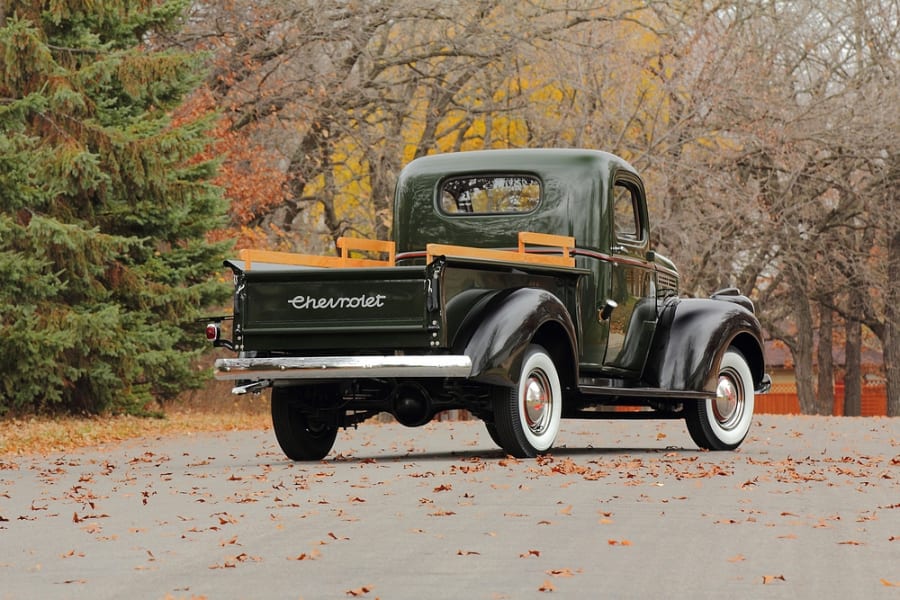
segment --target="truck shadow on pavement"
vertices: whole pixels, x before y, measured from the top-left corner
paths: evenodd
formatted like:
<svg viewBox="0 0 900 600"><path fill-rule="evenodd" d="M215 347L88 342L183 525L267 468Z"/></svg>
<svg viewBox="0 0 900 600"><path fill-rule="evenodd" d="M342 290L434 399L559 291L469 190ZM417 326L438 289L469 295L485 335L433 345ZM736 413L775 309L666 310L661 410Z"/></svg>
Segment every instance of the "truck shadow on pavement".
<svg viewBox="0 0 900 600"><path fill-rule="evenodd" d="M679 446L653 447L571 447L561 446L540 457L519 459L510 456L499 448L444 451L432 451L389 454L367 454L355 453L348 455L339 454L322 462L327 463L364 463L374 461L402 462L407 461L415 462L430 461L438 462L445 461L465 461L484 460L488 461L511 460L523 462L547 460L548 461L561 458L615 456L638 455L662 455L674 452L681 454L711 454L710 452L696 448L687 448Z"/></svg>

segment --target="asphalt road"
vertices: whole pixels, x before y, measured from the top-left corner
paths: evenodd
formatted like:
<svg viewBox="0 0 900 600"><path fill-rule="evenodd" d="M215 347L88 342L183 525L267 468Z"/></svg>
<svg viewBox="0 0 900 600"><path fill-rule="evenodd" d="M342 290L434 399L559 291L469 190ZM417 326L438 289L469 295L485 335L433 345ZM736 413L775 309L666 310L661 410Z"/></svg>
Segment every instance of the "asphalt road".
<svg viewBox="0 0 900 600"><path fill-rule="evenodd" d="M696 451L681 422L564 421L557 449L547 458L517 461L501 455L478 422L434 423L418 429L372 424L342 433L328 461L295 465L282 457L270 430L141 440L61 455L0 458L0 598L299 598L464 599L577 598L900 598L900 419L848 419L760 416L738 453L711 453Z"/></svg>

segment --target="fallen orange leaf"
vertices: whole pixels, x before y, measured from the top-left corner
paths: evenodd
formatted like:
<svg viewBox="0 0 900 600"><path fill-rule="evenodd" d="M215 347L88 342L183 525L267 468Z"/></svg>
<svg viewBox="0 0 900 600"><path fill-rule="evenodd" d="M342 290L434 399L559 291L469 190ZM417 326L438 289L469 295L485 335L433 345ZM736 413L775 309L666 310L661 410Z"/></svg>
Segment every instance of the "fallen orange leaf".
<svg viewBox="0 0 900 600"><path fill-rule="evenodd" d="M361 586L361 587L354 589L346 591L346 595L350 596L355 597L361 596L367 594L372 590L371 586Z"/></svg>
<svg viewBox="0 0 900 600"><path fill-rule="evenodd" d="M890 587L900 587L900 582L892 582L882 578L880 581L881 582L883 586Z"/></svg>
<svg viewBox="0 0 900 600"><path fill-rule="evenodd" d="M551 581L545 580L542 585L538 589L538 591L545 592L550 592L555 591L555 587Z"/></svg>
<svg viewBox="0 0 900 600"><path fill-rule="evenodd" d="M773 583L775 581L787 581L783 575L763 575L763 584L765 585Z"/></svg>
<svg viewBox="0 0 900 600"><path fill-rule="evenodd" d="M83 527L82 530L87 533L91 534L98 533L102 531L102 527L97 523L92 523Z"/></svg>
<svg viewBox="0 0 900 600"><path fill-rule="evenodd" d="M231 524L236 524L238 521L233 517L227 513L218 513L213 516L218 516L219 523L220 525Z"/></svg>

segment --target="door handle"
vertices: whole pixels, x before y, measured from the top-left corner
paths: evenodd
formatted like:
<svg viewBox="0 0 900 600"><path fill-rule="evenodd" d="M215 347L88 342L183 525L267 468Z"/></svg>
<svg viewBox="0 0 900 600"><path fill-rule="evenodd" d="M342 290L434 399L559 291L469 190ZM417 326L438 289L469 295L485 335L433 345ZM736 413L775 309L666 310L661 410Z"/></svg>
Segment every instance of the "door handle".
<svg viewBox="0 0 900 600"><path fill-rule="evenodd" d="M611 299L607 299L602 307L598 311L598 317L600 321L605 321L611 317L613 310L619 306L615 301Z"/></svg>

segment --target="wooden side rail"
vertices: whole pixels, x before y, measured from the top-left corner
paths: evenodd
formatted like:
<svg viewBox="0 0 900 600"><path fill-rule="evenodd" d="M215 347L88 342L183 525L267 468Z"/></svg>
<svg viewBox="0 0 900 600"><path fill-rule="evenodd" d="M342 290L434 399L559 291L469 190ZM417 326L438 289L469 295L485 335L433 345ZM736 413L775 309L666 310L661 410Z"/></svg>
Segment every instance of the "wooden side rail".
<svg viewBox="0 0 900 600"><path fill-rule="evenodd" d="M380 263L380 266L393 266L395 262L395 243L391 241L372 240L359 238L339 237L336 244L341 251L341 258L345 260L352 260L349 253L353 250L358 250L383 253L388 255L387 260L363 259L376 263Z"/></svg>
<svg viewBox="0 0 900 600"><path fill-rule="evenodd" d="M571 259L571 265L574 266L574 259L570 255L571 251L574 247L575 243L574 237L532 232L519 232L518 237L518 250L521 254L526 252L526 245L530 244L535 245L560 248L562 256Z"/></svg>
<svg viewBox="0 0 900 600"><path fill-rule="evenodd" d="M329 268L354 267L374 267L393 266L395 261L395 244L391 241L385 241L340 237L337 241L337 245L341 252L341 256L325 256L254 249L244 249L239 252L239 258L245 262L244 270L251 270L253 262L284 265ZM364 258L352 258L349 253L354 250L387 253L387 260L383 260Z"/></svg>
<svg viewBox="0 0 900 600"><path fill-rule="evenodd" d="M575 261L570 252L576 243L573 237L530 232L520 232L518 236L518 251L475 248L476 247L435 244L426 245L426 262L431 263L436 256L447 256L509 262L519 262L551 266L574 267ZM526 246L530 244L558 248L561 254L549 254L528 252Z"/></svg>
<svg viewBox="0 0 900 600"><path fill-rule="evenodd" d="M250 271L254 262L284 265L329 268L354 267L386 267L395 265L395 242L341 237L337 241L341 256L326 256L252 249L244 249L239 252L239 258L245 262L245 270ZM439 244L428 244L426 248L427 262L432 262L436 256L448 256L507 262L517 262L551 266L574 267L575 262L571 254L575 241L574 237L532 232L519 232L518 237L518 250L501 250ZM353 251L375 252L388 255L386 260L350 257ZM528 245L548 247L558 249L557 253L529 252Z"/></svg>

